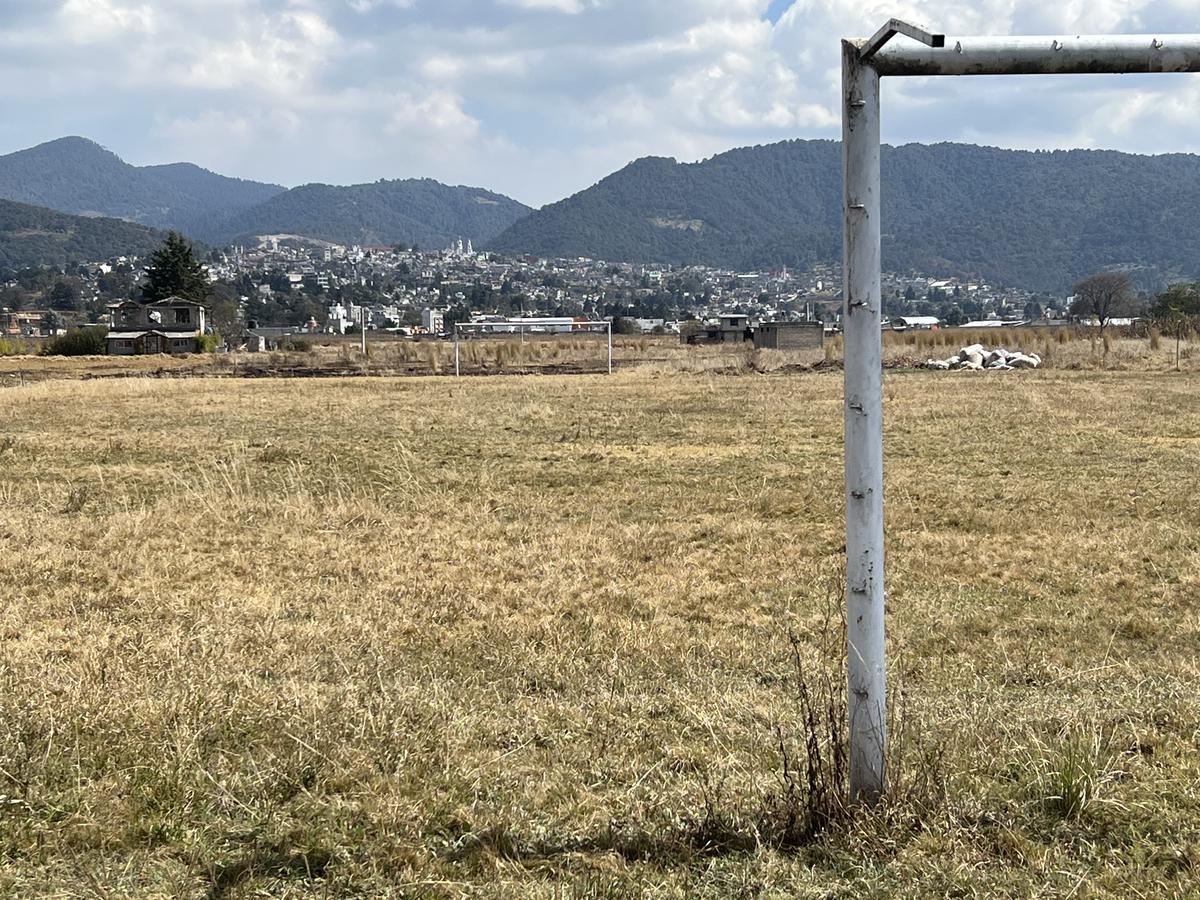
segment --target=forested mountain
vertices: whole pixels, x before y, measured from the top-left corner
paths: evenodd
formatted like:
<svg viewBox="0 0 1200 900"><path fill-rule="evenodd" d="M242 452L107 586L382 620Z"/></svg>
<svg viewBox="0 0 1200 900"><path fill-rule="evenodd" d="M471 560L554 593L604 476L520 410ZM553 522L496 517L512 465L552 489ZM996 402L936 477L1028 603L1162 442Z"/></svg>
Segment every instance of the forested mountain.
<svg viewBox="0 0 1200 900"><path fill-rule="evenodd" d="M296 234L342 244L377 245L416 244L428 249L440 249L459 237L481 244L490 240L532 210L512 199L477 188L447 186L428 179L387 181L341 187L319 184L300 186L236 215L212 229L201 231L199 236L214 241L231 241L264 234Z"/></svg>
<svg viewBox="0 0 1200 900"><path fill-rule="evenodd" d="M0 198L86 215L108 215L182 232L207 243L247 242L262 234L291 234L345 244L413 244L437 249L460 237L504 252L660 263L696 263L747 269L839 261L841 253L841 165L839 144L827 141L796 141L732 151L692 165L661 158L640 159L579 194L536 212L509 198L477 188L451 187L429 180L384 181L343 187L313 184L292 189L223 177L189 164L135 167L84 138L66 138L0 158ZM1027 152L951 144L883 148L884 265L890 271L975 277L1031 288L1062 291L1078 279L1110 265L1137 269L1141 284L1200 278L1200 234L1191 212L1200 205L1200 157L1187 155L1137 156L1108 151ZM110 223L95 230L61 224L30 229L53 259L70 240L101 243L116 233ZM24 237L23 254L38 242Z"/></svg>
<svg viewBox="0 0 1200 900"><path fill-rule="evenodd" d="M159 228L174 228L193 234L249 206L255 205L283 191L283 187L224 177L187 163L135 168L92 141L77 137L67 137L0 157L0 198L82 215L100 215L122 218Z"/></svg>
<svg viewBox="0 0 1200 900"><path fill-rule="evenodd" d="M172 228L209 243L248 240L259 234L294 234L338 243L371 245L405 243L439 248L460 237L482 244L531 211L510 198L479 189L447 186L431 180L382 181L345 187L312 184L288 190L278 186L224 177L188 163L134 167L88 139L69 137L0 157L0 197L74 214L112 216L161 228Z"/></svg>
<svg viewBox="0 0 1200 900"><path fill-rule="evenodd" d="M150 228L118 219L74 216L40 207L0 200L0 268L19 268L44 265L62 266L70 262L86 262L106 260L125 255L145 255L158 247L162 240L162 234Z"/></svg>
<svg viewBox="0 0 1200 900"><path fill-rule="evenodd" d="M890 146L883 149L883 248L885 269L983 278L1037 289L1060 290L1105 266L1144 267L1159 278L1200 276L1200 229L1193 219L1200 200L1200 157L1185 155L1146 157L1107 151L1024 152L955 144ZM519 221L490 245L503 252L663 263L701 263L743 269L839 261L841 254L841 146L830 141L793 141L737 150L692 165L661 158L640 159L589 189Z"/></svg>

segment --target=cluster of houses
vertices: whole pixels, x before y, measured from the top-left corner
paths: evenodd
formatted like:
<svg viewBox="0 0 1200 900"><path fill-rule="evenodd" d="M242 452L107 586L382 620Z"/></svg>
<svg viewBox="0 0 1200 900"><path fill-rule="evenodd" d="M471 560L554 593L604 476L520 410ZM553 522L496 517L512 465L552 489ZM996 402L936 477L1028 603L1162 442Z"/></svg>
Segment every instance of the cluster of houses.
<svg viewBox="0 0 1200 900"><path fill-rule="evenodd" d="M108 355L177 354L199 352L204 335L210 334L207 309L201 304L178 297L143 304L128 300L108 306L110 329L105 337ZM684 345L751 343L757 348L792 350L821 348L831 329L820 322L754 321L744 314L722 314L714 319L689 321L677 330ZM578 317L525 317L518 319L477 314L470 321L478 333L498 334L523 332L571 333L588 320ZM314 320L301 327L251 328L248 332L247 349L254 351L277 349L289 336L320 333L324 330ZM14 312L6 310L0 313L0 334L28 336L42 334L44 314L37 311ZM942 320L931 316L907 316L894 318L883 326L897 331L941 329ZM422 324L427 332L435 335L445 333L443 313L433 309L424 310ZM996 319L967 323L966 328L1017 327L1045 323ZM662 320L652 323L661 328Z"/></svg>
<svg viewBox="0 0 1200 900"><path fill-rule="evenodd" d="M207 309L201 304L178 297L144 304L129 300L108 305L109 330L106 335L106 350L109 355L134 355L168 353L193 353L199 351L203 336L209 333ZM62 330L53 326L53 314L43 310L7 310L0 310L0 337L49 337Z"/></svg>

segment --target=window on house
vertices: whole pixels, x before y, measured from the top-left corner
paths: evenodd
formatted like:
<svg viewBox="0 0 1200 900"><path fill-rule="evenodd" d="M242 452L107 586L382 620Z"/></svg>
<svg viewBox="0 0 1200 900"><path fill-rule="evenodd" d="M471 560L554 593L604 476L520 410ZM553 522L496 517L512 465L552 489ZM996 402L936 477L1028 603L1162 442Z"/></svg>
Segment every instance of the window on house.
<svg viewBox="0 0 1200 900"><path fill-rule="evenodd" d="M175 324L188 324L191 322L190 309L188 308L177 308L175 311Z"/></svg>

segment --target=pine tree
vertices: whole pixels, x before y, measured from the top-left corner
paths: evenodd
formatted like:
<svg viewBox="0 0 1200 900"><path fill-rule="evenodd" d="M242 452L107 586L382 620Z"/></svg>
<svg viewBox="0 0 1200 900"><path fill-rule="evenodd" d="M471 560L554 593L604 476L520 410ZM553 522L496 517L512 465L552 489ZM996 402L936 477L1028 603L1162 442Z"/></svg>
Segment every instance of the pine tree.
<svg viewBox="0 0 1200 900"><path fill-rule="evenodd" d="M175 296L202 303L210 290L209 278L195 257L192 247L180 233L171 230L167 236L162 246L152 254L147 273L147 279L142 291L145 302L153 302Z"/></svg>

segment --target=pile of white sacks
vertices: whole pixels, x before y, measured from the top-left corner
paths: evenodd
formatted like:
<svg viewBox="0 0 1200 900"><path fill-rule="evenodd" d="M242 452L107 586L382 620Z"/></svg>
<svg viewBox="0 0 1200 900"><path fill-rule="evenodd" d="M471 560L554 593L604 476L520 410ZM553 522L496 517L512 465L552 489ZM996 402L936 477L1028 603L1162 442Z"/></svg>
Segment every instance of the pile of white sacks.
<svg viewBox="0 0 1200 900"><path fill-rule="evenodd" d="M979 343L964 348L956 355L943 360L929 359L926 364L926 368L942 370L960 369L971 370L1005 370L1039 368L1041 364L1041 357L1035 354L1027 354L1017 351L1009 351L1003 348L989 350Z"/></svg>

